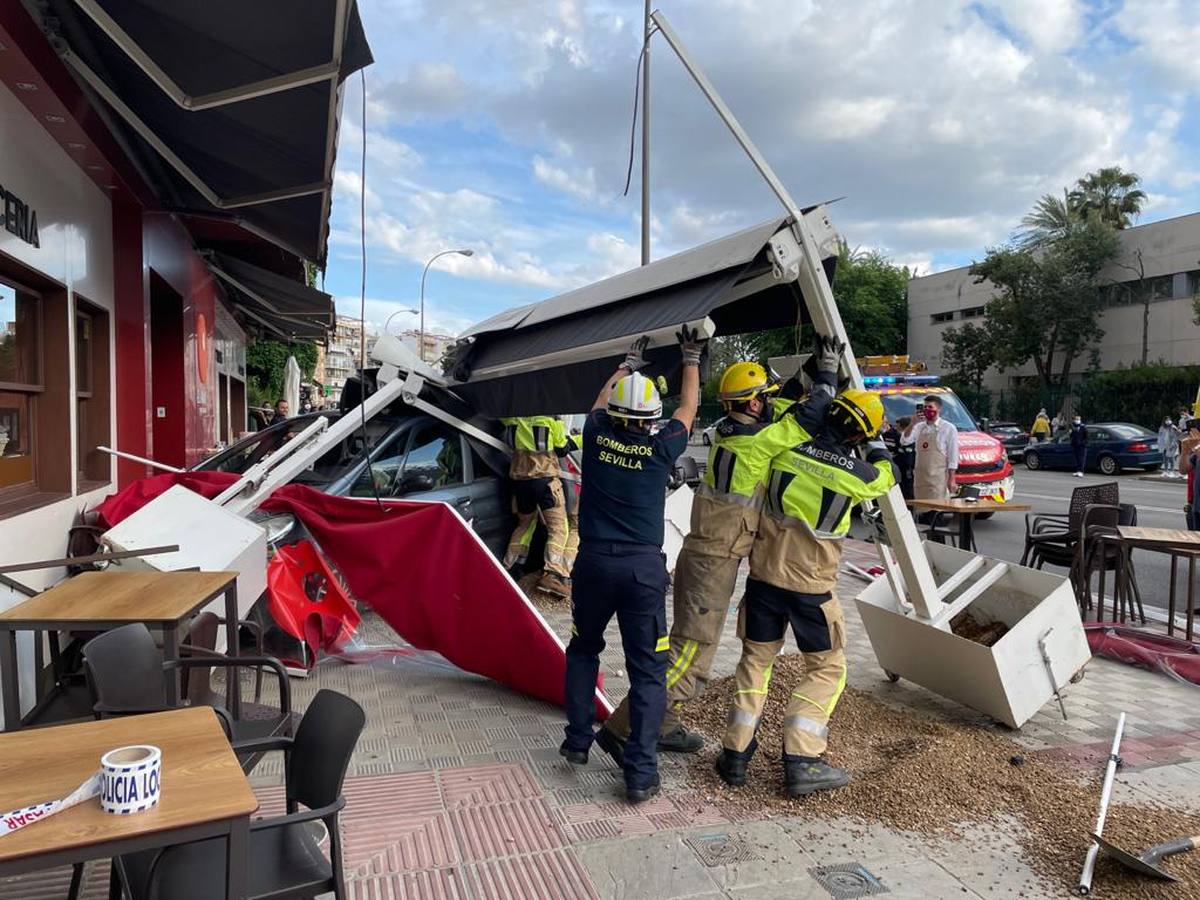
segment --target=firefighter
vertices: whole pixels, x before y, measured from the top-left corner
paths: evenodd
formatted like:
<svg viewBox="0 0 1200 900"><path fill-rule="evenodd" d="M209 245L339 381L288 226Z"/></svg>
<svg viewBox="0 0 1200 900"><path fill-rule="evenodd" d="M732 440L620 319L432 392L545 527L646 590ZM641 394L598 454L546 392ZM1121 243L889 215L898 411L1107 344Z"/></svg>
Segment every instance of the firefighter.
<svg viewBox="0 0 1200 900"><path fill-rule="evenodd" d="M502 418L505 429L505 441L512 449L510 472L517 523L511 536L503 564L517 580L523 573L539 516L546 527L543 574L538 584L539 589L560 596L568 596L570 572L567 562L568 523L560 474L558 453L565 452L566 436L560 421L550 415Z"/></svg>
<svg viewBox="0 0 1200 900"><path fill-rule="evenodd" d="M613 615L617 615L630 681L630 728L624 770L627 798L640 803L659 793L656 742L666 702L665 681L668 653L665 600L668 579L663 551L665 492L676 460L685 450L699 400L699 367L704 344L686 327L678 334L683 364L681 402L672 419L652 434L649 427L660 418L663 404L653 382L638 371L644 366L645 337L637 341L624 362L601 391L587 419L583 436L583 477L580 504L580 550L576 562L572 605L573 635L566 652L566 708L568 722L560 752L572 764L586 764L593 735L595 692L600 653L605 646L604 631Z"/></svg>
<svg viewBox="0 0 1200 900"><path fill-rule="evenodd" d="M849 774L824 762L828 723L846 682L845 635L842 610L833 592L853 506L886 493L897 481L888 450L876 439L885 414L878 394L849 388L827 404L823 424L812 439L776 456L770 464L764 509L750 557L750 574L738 616L738 632L744 647L735 675L736 690L716 767L722 779L734 786L745 784L748 765L757 747L756 731L767 697L773 663L782 648L789 623L804 659L805 673L793 688L785 713L783 758L787 793L793 797L847 785ZM853 455L853 447L869 440L865 461Z"/></svg>
<svg viewBox="0 0 1200 900"><path fill-rule="evenodd" d="M792 395L782 416L775 420L781 385L765 367L755 362L737 362L727 368L719 383L719 398L727 415L715 430L704 477L693 499L690 529L676 563L673 591L674 614L670 634L670 658L667 676L668 705L658 739L658 750L691 753L703 747L702 737L687 730L676 712L682 704L703 692L720 641L741 560L749 555L758 526L765 476L773 456L810 438L810 431L821 425L823 409L832 396L844 343L817 336L817 390L809 402L797 405ZM597 742L621 765L624 741L629 734L628 697L598 733ZM789 383L789 394L800 385Z"/></svg>
<svg viewBox="0 0 1200 900"><path fill-rule="evenodd" d="M564 552L565 566L568 572L572 572L579 545L579 513L578 476L568 467L567 460L569 454L580 449L579 441L574 434L567 434L563 425L559 421L559 427L562 431L561 449L556 451L559 458L560 472L560 481L564 497L567 520L568 534Z"/></svg>

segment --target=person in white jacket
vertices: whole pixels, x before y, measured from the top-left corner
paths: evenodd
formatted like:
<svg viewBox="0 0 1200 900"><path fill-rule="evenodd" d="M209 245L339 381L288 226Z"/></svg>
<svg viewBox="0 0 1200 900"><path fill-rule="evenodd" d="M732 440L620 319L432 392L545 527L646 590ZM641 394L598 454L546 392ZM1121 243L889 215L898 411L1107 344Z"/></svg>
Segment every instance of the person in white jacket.
<svg viewBox="0 0 1200 900"><path fill-rule="evenodd" d="M901 440L902 446L914 446L915 460L913 480L913 494L915 499L947 499L956 492L956 471L959 465L958 432L955 426L941 417L942 399L932 394L925 397L918 413L922 417Z"/></svg>

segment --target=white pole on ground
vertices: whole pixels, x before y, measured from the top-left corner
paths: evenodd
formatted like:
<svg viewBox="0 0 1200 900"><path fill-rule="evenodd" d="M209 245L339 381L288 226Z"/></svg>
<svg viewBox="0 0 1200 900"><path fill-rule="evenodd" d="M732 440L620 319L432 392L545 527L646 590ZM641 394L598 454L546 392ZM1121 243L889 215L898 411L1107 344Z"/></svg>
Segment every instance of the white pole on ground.
<svg viewBox="0 0 1200 900"><path fill-rule="evenodd" d="M1119 748L1125 725L1126 715L1123 711L1119 716L1103 783L1098 816L1094 833L1097 837L1102 835L1117 765ZM1093 839L1087 853L1077 890L1080 895L1086 895L1090 892L1094 869L1099 849L1098 843Z"/></svg>

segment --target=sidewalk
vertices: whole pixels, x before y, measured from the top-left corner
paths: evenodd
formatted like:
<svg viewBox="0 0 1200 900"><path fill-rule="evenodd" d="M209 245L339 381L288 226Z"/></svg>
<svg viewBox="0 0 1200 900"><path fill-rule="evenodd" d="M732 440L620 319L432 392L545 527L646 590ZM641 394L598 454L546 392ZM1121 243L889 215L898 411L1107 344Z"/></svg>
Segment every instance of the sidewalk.
<svg viewBox="0 0 1200 900"><path fill-rule="evenodd" d="M548 898L799 900L884 893L893 898L1062 897L1079 864L1057 884L1032 871L1013 837L1013 821L963 826L952 839L936 839L859 822L806 816L803 801L796 801L794 817L754 817L688 784L688 757L662 755L663 795L639 807L625 804L619 772L598 748L585 768L572 767L557 755L564 722L560 711L418 653L383 664L348 666L326 661L307 679L292 680L294 704L301 709L321 687L347 692L364 706L369 720L346 780L345 861L352 878L351 896L363 900L544 900ZM1082 681L1066 690L1067 722L1052 702L1013 737L1032 752L1061 758L1092 777L1107 754L1118 710L1129 714L1118 796L1160 801L1200 814L1200 688L1096 658ZM906 683L890 684L877 666L851 600L863 583L844 575L840 588L849 630L849 684L892 706L995 729L979 715ZM55 896L51 884L66 885L67 869L0 884L4 898ZM609 693L618 699L627 690L615 621L603 659ZM278 802L283 773L277 760L267 760L253 776L266 808ZM731 673L740 650L731 621L717 658L714 676ZM396 642L388 627L369 615L362 626L369 645ZM85 897L105 898L106 867L90 866ZM875 559L871 546L849 541L847 560L870 565ZM569 635L569 614L565 609L546 616L560 635ZM832 890L817 882L824 873Z"/></svg>

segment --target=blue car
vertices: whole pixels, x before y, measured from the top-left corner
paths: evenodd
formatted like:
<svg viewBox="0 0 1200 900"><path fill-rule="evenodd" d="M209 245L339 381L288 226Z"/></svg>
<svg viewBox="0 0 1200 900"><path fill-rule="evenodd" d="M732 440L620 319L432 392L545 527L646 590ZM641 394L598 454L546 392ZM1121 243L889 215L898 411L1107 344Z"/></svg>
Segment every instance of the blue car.
<svg viewBox="0 0 1200 900"><path fill-rule="evenodd" d="M1115 475L1124 468L1134 467L1152 471L1158 469L1163 461L1157 440L1157 433L1142 426L1130 423L1100 423L1086 425L1088 438L1085 469L1098 471L1105 475ZM1059 469L1074 470L1075 464L1069 432L1062 432L1049 441L1030 445L1025 452L1025 463L1030 470Z"/></svg>

